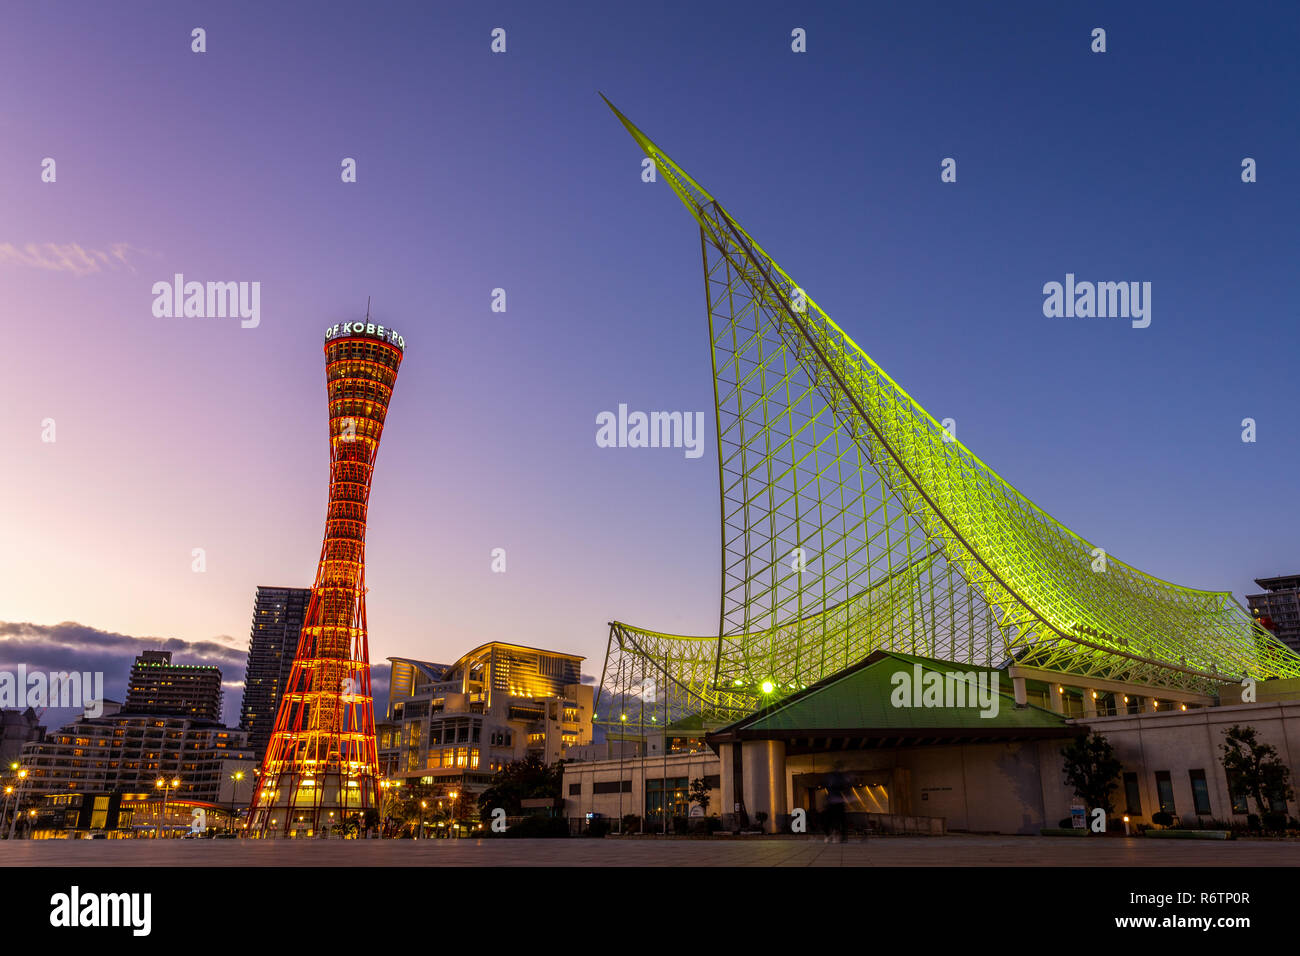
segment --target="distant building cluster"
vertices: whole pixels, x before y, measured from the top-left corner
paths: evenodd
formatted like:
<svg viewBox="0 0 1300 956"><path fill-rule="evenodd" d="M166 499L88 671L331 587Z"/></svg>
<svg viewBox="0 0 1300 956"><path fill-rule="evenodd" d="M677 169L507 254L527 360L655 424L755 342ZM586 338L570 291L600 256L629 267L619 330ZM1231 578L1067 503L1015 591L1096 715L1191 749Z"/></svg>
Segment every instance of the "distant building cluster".
<svg viewBox="0 0 1300 956"><path fill-rule="evenodd" d="M118 835L177 835L191 828L192 812L203 809L207 825L230 831L240 828L274 725L311 597L311 588L258 586L254 600L245 683L238 729L222 724L222 675L219 667L175 663L169 651L143 651L132 664L125 702L104 701L100 716L84 716L48 735L34 710L0 712L5 765L19 764L24 776L13 778L17 796L6 808L6 824L18 813L23 827L36 836L55 837L103 831ZM393 657L387 718L377 726L380 765L387 783L408 795L460 800L468 808L506 764L533 755L549 766L592 744L593 686L582 684L581 656L493 641L469 652L451 665Z"/></svg>
<svg viewBox="0 0 1300 956"><path fill-rule="evenodd" d="M1161 813L1184 817L1229 819L1248 810L1230 791L1215 745L1230 724L1251 723L1292 762L1288 741L1300 723L1300 690L1289 681L1266 681L1255 700L1207 699L1093 679L1087 687L1066 686L1050 675L1007 672L1003 705L992 718L955 721L947 710L884 707L893 677L903 666L943 673L954 664L882 652L755 715L727 725L690 716L667 724L643 708L600 739L594 737L594 687L583 682L579 655L490 641L449 664L393 656L386 717L375 728L384 786L421 801L452 802L476 817L476 800L505 766L532 756L547 766L563 762L561 797L546 811L568 817L575 831L602 817L621 828L674 832L710 816L727 827L790 828L797 812L819 813L836 780L846 780L844 803L857 825L931 832L967 829L1025 833L1052 826L1072 801L1060 779L1057 750L1083 728L1106 733L1125 763L1115 809L1136 821ZM312 589L262 586L255 595L239 728L222 724L222 672L214 666L175 663L169 651L143 651L131 667L125 703L102 702L103 711L47 733L34 709L0 711L0 748L8 784L0 830L15 826L20 835L180 835L197 819L228 832L240 828L295 653ZM1256 579L1263 592L1247 597L1255 620L1300 651L1300 574ZM1278 813L1293 812L1280 796L1269 804Z"/></svg>
<svg viewBox="0 0 1300 956"><path fill-rule="evenodd" d="M148 650L137 656L131 669L125 703L112 701L95 702L98 716L82 716L52 734L41 728L21 749L12 797L6 808L11 827L20 821L33 836L65 836L80 830L127 832L133 815L122 807L147 807L152 799L163 809L167 799L175 807L213 808L234 804L236 784L255 769L246 734L221 724L222 674L217 666L174 664L171 652ZM177 828L190 822L176 810ZM148 813L136 814L136 826L143 826Z"/></svg>

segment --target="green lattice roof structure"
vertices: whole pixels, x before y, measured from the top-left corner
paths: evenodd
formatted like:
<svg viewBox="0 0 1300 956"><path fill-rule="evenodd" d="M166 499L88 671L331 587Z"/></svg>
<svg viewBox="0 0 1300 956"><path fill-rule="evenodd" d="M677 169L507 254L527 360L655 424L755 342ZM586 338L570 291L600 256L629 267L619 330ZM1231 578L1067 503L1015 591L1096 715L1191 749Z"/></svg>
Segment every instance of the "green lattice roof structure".
<svg viewBox="0 0 1300 956"><path fill-rule="evenodd" d="M722 205L606 100L612 110L699 227L713 368L722 540L718 633L695 636L669 634L613 621L597 715L612 722L653 695L666 720L696 712L731 721L855 664L878 649L988 667L1017 666L1023 672L1213 696L1222 686L1245 678L1300 677L1300 658L1259 625L1230 593L1181 587L1136 569L1055 520L981 460L891 378L745 231Z"/></svg>

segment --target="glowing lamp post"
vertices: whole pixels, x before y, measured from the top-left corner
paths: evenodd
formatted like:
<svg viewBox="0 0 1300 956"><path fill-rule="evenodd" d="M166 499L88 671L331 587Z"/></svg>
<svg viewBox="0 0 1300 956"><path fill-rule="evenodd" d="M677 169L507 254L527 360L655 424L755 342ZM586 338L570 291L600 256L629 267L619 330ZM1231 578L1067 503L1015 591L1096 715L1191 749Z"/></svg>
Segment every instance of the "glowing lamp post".
<svg viewBox="0 0 1300 956"><path fill-rule="evenodd" d="M232 789L230 817L231 827L233 831L237 790L239 785L245 777L245 771L237 771L231 774L231 778L233 782Z"/></svg>
<svg viewBox="0 0 1300 956"><path fill-rule="evenodd" d="M21 783L15 788L10 788L14 793L15 806L9 834L9 839L14 840L17 820L20 815L21 799ZM29 772L25 769L18 769L18 764L12 764L10 769L16 769L19 780L24 780Z"/></svg>
<svg viewBox="0 0 1300 956"><path fill-rule="evenodd" d="M167 796L170 789L174 789L179 787L181 783L180 778L173 778L169 781L168 779L160 777L155 782L155 788L163 790L163 796L161 809L159 818L159 822L155 830L155 839L159 838L162 826L164 824L167 810Z"/></svg>

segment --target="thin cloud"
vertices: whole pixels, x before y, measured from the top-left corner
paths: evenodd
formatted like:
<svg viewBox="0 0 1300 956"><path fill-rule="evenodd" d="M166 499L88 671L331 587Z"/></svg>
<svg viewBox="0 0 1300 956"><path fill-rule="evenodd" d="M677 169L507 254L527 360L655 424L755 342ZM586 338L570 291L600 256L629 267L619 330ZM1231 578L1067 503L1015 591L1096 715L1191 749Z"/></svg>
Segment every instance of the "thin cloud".
<svg viewBox="0 0 1300 956"><path fill-rule="evenodd" d="M247 640L224 635L209 640L189 641L176 638L140 637L105 631L73 622L50 625L0 621L0 670L14 672L21 663L29 672L95 671L104 672L105 698L119 702L124 701L131 666L136 656L144 650L170 650L175 664L216 665L222 674L224 720L227 726L237 726L246 668ZM372 665L371 688L378 719L383 719L388 699L390 667ZM53 729L75 719L79 712L65 709L51 709L42 720Z"/></svg>
<svg viewBox="0 0 1300 956"><path fill-rule="evenodd" d="M228 723L238 715L246 664L246 644L238 646L235 638L224 636L214 640L188 641L176 638L140 637L105 631L72 622L49 625L0 621L0 670L16 671L18 665L25 665L28 671L103 671L105 698L120 702L124 699L130 670L135 657L144 650L172 650L174 663L195 665L210 664L220 668L224 686L223 712ZM56 727L76 714L53 711L49 716Z"/></svg>
<svg viewBox="0 0 1300 956"><path fill-rule="evenodd" d="M106 250L84 247L76 243L30 243L20 246L10 243L0 243L0 265L9 264L21 267L70 273L77 277L124 268L134 273L135 269L129 260L130 255L142 251L126 243L112 243Z"/></svg>

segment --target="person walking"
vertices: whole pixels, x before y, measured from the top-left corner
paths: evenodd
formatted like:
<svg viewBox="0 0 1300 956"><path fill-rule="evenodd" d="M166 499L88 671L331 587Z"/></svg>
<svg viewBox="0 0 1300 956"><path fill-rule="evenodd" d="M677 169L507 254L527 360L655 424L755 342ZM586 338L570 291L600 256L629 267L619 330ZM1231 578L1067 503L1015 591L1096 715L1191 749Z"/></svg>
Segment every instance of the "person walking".
<svg viewBox="0 0 1300 956"><path fill-rule="evenodd" d="M842 770L842 764L837 761L826 780L826 804L823 816L823 824L825 836L824 842L842 843L847 841L847 802L850 785Z"/></svg>

